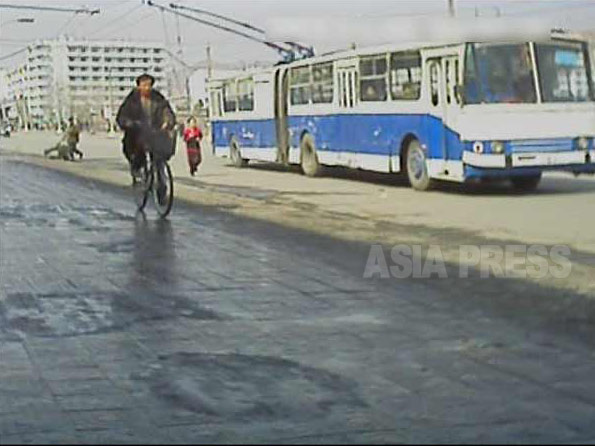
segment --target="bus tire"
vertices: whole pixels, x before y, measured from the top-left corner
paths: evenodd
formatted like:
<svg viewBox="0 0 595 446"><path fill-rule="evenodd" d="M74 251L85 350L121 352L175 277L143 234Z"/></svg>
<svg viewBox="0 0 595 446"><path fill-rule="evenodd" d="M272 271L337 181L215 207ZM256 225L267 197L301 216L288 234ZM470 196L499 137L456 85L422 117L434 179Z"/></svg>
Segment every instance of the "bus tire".
<svg viewBox="0 0 595 446"><path fill-rule="evenodd" d="M300 145L300 162L302 170L305 175L309 177L315 177L320 175L321 171L321 167L319 163L317 155L314 141L313 137L309 134L305 134L302 138Z"/></svg>
<svg viewBox="0 0 595 446"><path fill-rule="evenodd" d="M230 141L230 159L232 163L235 167L242 167L246 166L248 161L242 158L241 155L240 145L234 136Z"/></svg>
<svg viewBox="0 0 595 446"><path fill-rule="evenodd" d="M531 192L537 189L538 186L542 177L541 173L529 176L515 176L510 178L510 180L514 189L519 192Z"/></svg>
<svg viewBox="0 0 595 446"><path fill-rule="evenodd" d="M426 191L431 189L435 183L430 177L427 167L427 158L426 154L418 140L412 139L407 147L405 159L405 169L409 183L413 189L420 191Z"/></svg>

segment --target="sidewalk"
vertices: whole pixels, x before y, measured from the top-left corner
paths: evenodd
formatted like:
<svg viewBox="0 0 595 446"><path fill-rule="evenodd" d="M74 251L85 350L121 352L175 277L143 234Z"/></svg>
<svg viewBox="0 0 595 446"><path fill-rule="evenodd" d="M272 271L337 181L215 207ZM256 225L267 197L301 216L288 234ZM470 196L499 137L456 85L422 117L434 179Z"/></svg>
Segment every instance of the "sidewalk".
<svg viewBox="0 0 595 446"><path fill-rule="evenodd" d="M322 178L307 178L299 173L299 169L259 164L242 169L229 166L227 160L213 157L207 144L203 149L204 160L195 178L189 175L184 148L179 144L176 154L170 163L176 178L176 198L196 203L221 207L231 212L346 239L380 243L390 246L398 244L440 245L447 261L458 262L458 246L468 244L487 245L520 244L569 245L574 253L572 274L569 280L548 278L539 282L545 285L575 291L595 298L595 232L592 225L595 220L595 207L585 205L595 200L595 177L585 176L577 178L561 173L548 174L536 194L515 195L506 186L464 191L455 185L447 185L437 192L421 193L411 190L403 180L392 176L333 168L330 175ZM36 155L30 161L83 176L124 186L130 185L127 165L121 153L120 135L83 134L80 146L86 156L80 164L40 158L41 151L60 137L50 132L30 132L2 140L2 147L13 152Z"/></svg>

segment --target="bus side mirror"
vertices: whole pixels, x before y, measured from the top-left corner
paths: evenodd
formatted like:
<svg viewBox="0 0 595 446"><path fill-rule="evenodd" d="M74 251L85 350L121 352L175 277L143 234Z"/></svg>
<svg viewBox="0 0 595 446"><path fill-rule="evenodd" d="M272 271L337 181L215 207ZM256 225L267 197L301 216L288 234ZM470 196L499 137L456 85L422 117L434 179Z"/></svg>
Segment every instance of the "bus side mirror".
<svg viewBox="0 0 595 446"><path fill-rule="evenodd" d="M462 84L458 84L454 86L454 91L455 97L458 103L462 106L464 103L464 90Z"/></svg>

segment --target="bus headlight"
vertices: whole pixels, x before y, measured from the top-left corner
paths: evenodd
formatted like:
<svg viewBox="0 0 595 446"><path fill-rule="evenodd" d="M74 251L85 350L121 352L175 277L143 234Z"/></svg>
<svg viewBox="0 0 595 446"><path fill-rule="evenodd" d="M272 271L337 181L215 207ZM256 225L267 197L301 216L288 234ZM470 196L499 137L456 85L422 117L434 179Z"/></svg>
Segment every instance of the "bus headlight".
<svg viewBox="0 0 595 446"><path fill-rule="evenodd" d="M589 142L588 138L584 137L579 137L577 141L577 146L579 150L587 150L589 146Z"/></svg>
<svg viewBox="0 0 595 446"><path fill-rule="evenodd" d="M491 148L493 153L500 154L504 153L505 149L505 146L503 142L499 141L494 141L493 143L492 141Z"/></svg>
<svg viewBox="0 0 595 446"><path fill-rule="evenodd" d="M476 141L473 145L473 151L478 154L482 154L484 151L484 144L480 141Z"/></svg>

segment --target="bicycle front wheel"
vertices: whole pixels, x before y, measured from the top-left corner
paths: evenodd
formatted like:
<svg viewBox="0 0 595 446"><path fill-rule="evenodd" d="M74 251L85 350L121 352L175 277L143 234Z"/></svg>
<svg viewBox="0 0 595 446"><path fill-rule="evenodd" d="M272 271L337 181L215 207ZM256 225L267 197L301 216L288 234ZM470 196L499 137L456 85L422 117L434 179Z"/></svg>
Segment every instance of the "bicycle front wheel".
<svg viewBox="0 0 595 446"><path fill-rule="evenodd" d="M173 177L170 166L164 161L159 167L155 166L155 179L153 182L153 195L155 207L159 215L164 219L170 212L173 204L174 192Z"/></svg>

